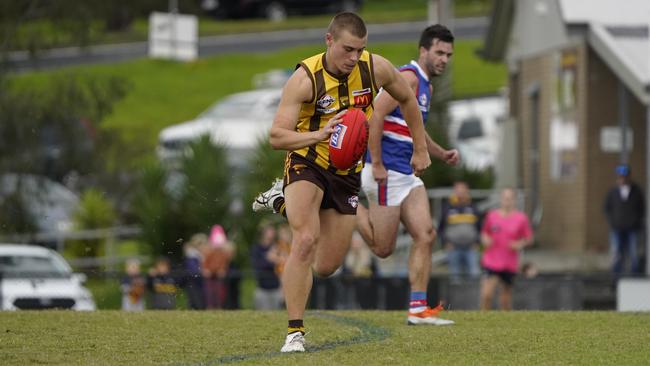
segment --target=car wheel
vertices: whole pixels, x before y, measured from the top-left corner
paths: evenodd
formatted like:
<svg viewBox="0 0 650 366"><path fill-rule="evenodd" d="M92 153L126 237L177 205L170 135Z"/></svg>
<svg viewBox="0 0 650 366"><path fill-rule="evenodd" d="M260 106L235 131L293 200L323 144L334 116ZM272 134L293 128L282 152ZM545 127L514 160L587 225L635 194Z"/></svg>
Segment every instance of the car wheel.
<svg viewBox="0 0 650 366"><path fill-rule="evenodd" d="M273 22L277 22L284 21L287 17L287 11L284 5L278 2L273 1L267 6L265 10L265 15L267 19Z"/></svg>

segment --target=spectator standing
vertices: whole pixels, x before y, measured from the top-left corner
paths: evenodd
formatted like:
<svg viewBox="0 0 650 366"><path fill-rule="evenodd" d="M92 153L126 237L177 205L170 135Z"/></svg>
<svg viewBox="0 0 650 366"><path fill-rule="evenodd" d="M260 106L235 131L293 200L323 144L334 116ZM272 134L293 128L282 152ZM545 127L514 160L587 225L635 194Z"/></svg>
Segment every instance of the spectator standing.
<svg viewBox="0 0 650 366"><path fill-rule="evenodd" d="M200 249L203 246L208 243L208 236L202 233L194 234L189 242L185 243L183 248L184 254L185 288L187 294L188 304L188 308L196 310L204 309L205 305L204 301L205 297L203 289L203 280L201 272L202 255Z"/></svg>
<svg viewBox="0 0 650 366"><path fill-rule="evenodd" d="M481 262L484 269L484 275L481 281L480 301L482 310L487 310L491 308L493 298L497 285L500 285L500 309L505 310L512 310L512 292L513 282L519 266L519 252L524 248L532 243L533 236L528 217L522 212L515 209L516 193L512 188L505 188L500 195L500 208L488 212L482 225L481 238L482 243L485 248Z"/></svg>
<svg viewBox="0 0 650 366"><path fill-rule="evenodd" d="M480 241L480 219L478 211L472 202L467 183L460 181L456 181L453 186L453 192L444 208L441 216L438 230L443 243L448 252L449 269L453 279L463 275L468 275L477 277L480 275L478 246Z"/></svg>
<svg viewBox="0 0 650 366"><path fill-rule="evenodd" d="M170 260L164 257L161 257L156 260L154 268L149 271L149 275L147 283L149 291L151 292L151 301L150 303L151 309L160 310L171 310L176 308L176 301L177 287L176 280L170 275Z"/></svg>
<svg viewBox="0 0 650 366"><path fill-rule="evenodd" d="M612 271L617 278L625 271L625 260L629 260L631 274L640 274L640 265L637 254L637 245L640 232L643 226L643 220L645 213L644 195L638 185L630 180L630 168L626 165L618 165L616 169L616 185L609 190L606 196L604 204L604 210L610 229L609 239L610 243L610 249L613 259Z"/></svg>
<svg viewBox="0 0 650 366"><path fill-rule="evenodd" d="M254 296L255 308L259 310L271 310L280 309L283 304L283 295L281 290L280 281L275 271L277 263L280 259L275 249L276 231L272 225L266 225L261 228L258 242L251 248L251 261L253 269L255 273L257 287L256 287Z"/></svg>
<svg viewBox="0 0 650 366"><path fill-rule="evenodd" d="M225 279L228 271L233 251L232 245L228 241L224 229L219 225L214 225L211 230L211 233L207 244L203 246L203 252L202 273L204 282L205 304L207 309L220 309L224 307L228 290Z"/></svg>
<svg viewBox="0 0 650 366"><path fill-rule="evenodd" d="M142 311L145 307L144 296L146 283L146 279L141 273L139 260L135 259L129 259L126 263L126 276L121 280L122 303L122 310L129 311Z"/></svg>

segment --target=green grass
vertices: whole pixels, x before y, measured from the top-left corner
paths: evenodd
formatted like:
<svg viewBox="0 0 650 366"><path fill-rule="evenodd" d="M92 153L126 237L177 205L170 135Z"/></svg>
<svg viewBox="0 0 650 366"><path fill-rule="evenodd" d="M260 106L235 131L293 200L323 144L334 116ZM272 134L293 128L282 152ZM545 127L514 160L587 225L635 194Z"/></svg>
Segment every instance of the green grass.
<svg viewBox="0 0 650 366"><path fill-rule="evenodd" d="M98 309L105 309L116 310L121 309L121 300L120 279L104 279L94 278L88 280L85 284L92 294Z"/></svg>
<svg viewBox="0 0 650 366"><path fill-rule="evenodd" d="M84 66L23 75L16 78L20 87L42 87L56 74L77 73L92 75L119 75L130 81L131 89L127 96L114 107L113 113L102 122L102 128L119 134L124 145L137 146L139 152L153 154L159 131L164 127L191 119L217 100L231 93L252 89L252 78L255 74L278 68L292 69L296 62L305 57L323 50L321 44L288 49L273 53L253 54L234 54L207 58L191 63L180 63L145 59L115 64ZM452 70L452 85L454 98L478 94L493 93L506 84L506 68L500 64L489 64L479 59L475 52L481 45L481 41L458 41L455 46L454 64ZM416 56L414 42L401 43L384 43L370 44L371 51L381 54L398 66ZM245 65L245 67L233 67L233 65Z"/></svg>
<svg viewBox="0 0 650 366"><path fill-rule="evenodd" d="M80 313L49 311L37 312L0 313L0 363L10 365L162 365L209 365L227 363L250 365L278 365L297 364L320 365L406 365L425 364L458 365L597 365L602 364L645 365L650 357L650 314L626 314L610 312L450 312L445 315L458 323L450 327L409 327L404 324L404 312L311 312L306 316L308 352L304 354L282 355L277 352L283 341L286 323L284 312L223 311L211 312L192 312L186 311L130 313L107 311Z"/></svg>

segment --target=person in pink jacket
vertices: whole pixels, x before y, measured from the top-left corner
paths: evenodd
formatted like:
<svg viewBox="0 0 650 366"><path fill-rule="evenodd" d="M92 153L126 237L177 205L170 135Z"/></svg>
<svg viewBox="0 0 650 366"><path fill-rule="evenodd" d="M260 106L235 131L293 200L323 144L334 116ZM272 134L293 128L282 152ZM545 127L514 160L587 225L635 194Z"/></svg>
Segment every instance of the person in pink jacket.
<svg viewBox="0 0 650 366"><path fill-rule="evenodd" d="M484 271L484 275L481 281L480 304L483 311L491 308L493 298L497 285L501 284L500 297L500 309L505 310L512 310L512 291L513 281L519 266L519 252L524 248L532 243L533 235L529 220L526 214L516 209L516 192L509 187L501 191L500 208L489 211L484 220L481 232L481 240L484 250L481 262Z"/></svg>

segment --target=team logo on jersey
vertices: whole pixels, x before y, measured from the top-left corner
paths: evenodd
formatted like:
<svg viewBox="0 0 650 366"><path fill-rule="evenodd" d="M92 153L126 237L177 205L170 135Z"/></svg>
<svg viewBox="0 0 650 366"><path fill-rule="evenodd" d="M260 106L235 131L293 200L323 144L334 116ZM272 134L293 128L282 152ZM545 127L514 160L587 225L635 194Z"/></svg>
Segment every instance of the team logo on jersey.
<svg viewBox="0 0 650 366"><path fill-rule="evenodd" d="M341 147L347 128L347 126L339 124L334 127L334 131L331 135L330 138L329 145L337 149L341 149Z"/></svg>
<svg viewBox="0 0 650 366"><path fill-rule="evenodd" d="M296 164L292 166L292 168L296 174L296 175L300 175L302 171L302 169L306 168L306 165L304 164Z"/></svg>
<svg viewBox="0 0 650 366"><path fill-rule="evenodd" d="M352 95L354 99L354 103L355 107L360 108L364 108L370 105L372 101L372 93L370 88L364 88L366 89L352 91Z"/></svg>
<svg viewBox="0 0 650 366"><path fill-rule="evenodd" d="M335 102L335 98L330 95L326 94L320 98L316 103L317 107L318 107L317 110L322 113L330 113L328 107L329 107Z"/></svg>
<svg viewBox="0 0 650 366"><path fill-rule="evenodd" d="M353 196L348 197L348 203L349 203L351 207L356 208L358 207L359 200L358 196L355 195Z"/></svg>
<svg viewBox="0 0 650 366"><path fill-rule="evenodd" d="M428 99L426 94L424 93L420 95L418 99L421 106L428 106Z"/></svg>

